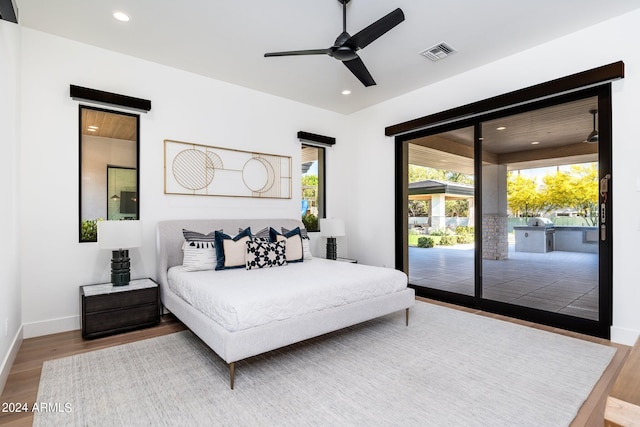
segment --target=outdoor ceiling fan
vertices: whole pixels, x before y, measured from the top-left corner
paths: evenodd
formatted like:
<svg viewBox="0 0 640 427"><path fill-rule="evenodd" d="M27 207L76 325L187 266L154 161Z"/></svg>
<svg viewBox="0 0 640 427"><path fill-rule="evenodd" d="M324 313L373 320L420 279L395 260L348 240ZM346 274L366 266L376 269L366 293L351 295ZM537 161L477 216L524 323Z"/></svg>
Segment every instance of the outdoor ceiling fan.
<svg viewBox="0 0 640 427"><path fill-rule="evenodd" d="M318 49L264 53L264 57L285 56L312 55L320 55L325 54L343 62L346 67L361 81L364 86L368 87L376 84L363 62L356 52L365 47L396 26L404 20L404 15L401 9L398 8L372 24L352 36L346 31L346 6L351 0L338 0L343 6L343 31L337 38L331 47L324 49Z"/></svg>
<svg viewBox="0 0 640 427"><path fill-rule="evenodd" d="M595 109L593 109L588 112L593 115L593 128L592 132L588 135L584 142L589 143L597 143L599 140L599 136L597 131L596 130L596 115L598 111Z"/></svg>

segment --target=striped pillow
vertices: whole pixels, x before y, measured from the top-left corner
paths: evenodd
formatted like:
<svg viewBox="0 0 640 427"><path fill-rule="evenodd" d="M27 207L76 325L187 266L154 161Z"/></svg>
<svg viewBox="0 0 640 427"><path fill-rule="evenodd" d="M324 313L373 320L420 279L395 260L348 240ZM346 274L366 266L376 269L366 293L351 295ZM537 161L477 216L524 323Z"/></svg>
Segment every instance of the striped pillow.
<svg viewBox="0 0 640 427"><path fill-rule="evenodd" d="M210 242L213 243L215 242L215 232L213 231L207 234L203 234L201 233L183 229L183 235L186 241Z"/></svg>
<svg viewBox="0 0 640 427"><path fill-rule="evenodd" d="M213 270L216 265L216 255L213 242L202 242L192 241L190 242L185 242L183 249L183 269L186 271L192 271Z"/></svg>
<svg viewBox="0 0 640 427"><path fill-rule="evenodd" d="M269 227L266 227L261 230L255 233L252 233L252 240L255 240L259 239L265 242L270 242ZM241 233L245 230L243 228L239 228L238 232Z"/></svg>

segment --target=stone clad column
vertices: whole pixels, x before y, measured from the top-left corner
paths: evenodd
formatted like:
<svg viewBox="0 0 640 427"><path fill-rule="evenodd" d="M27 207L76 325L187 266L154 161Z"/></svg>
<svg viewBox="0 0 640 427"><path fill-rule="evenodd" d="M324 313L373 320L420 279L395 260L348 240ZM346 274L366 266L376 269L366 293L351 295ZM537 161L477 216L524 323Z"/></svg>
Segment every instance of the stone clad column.
<svg viewBox="0 0 640 427"><path fill-rule="evenodd" d="M482 167L482 259L499 260L508 259L508 232L507 209L507 170L505 165L488 165Z"/></svg>

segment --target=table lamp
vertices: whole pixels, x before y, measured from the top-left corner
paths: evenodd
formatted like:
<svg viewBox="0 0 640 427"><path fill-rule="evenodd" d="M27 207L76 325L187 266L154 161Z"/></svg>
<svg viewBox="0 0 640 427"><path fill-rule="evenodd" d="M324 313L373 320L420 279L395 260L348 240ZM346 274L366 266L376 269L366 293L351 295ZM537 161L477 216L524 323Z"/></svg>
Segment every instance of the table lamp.
<svg viewBox="0 0 640 427"><path fill-rule="evenodd" d="M319 221L321 236L327 237L326 252L326 259L337 260L337 248L336 237L345 236L345 225L343 219L329 218L321 218Z"/></svg>
<svg viewBox="0 0 640 427"><path fill-rule="evenodd" d="M142 246L142 225L140 220L116 220L110 221L104 220L97 223L97 238L99 248L112 250L111 269L111 283L115 286L124 286L129 284L130 278L130 261L128 249Z"/></svg>

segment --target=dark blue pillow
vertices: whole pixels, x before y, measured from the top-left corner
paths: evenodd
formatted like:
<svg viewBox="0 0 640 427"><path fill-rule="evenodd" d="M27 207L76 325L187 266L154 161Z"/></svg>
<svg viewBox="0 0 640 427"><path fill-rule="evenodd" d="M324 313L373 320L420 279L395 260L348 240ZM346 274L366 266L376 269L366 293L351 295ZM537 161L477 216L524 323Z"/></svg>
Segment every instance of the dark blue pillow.
<svg viewBox="0 0 640 427"><path fill-rule="evenodd" d="M249 227L244 230L234 237L232 237L220 231L215 231L216 266L214 270L220 270L232 268L244 268L246 265L246 244L238 241L246 237L251 238L251 229ZM233 257L225 253L225 247L224 240L228 240L240 246L234 250ZM242 254L241 260L239 254ZM235 259L237 254L238 259Z"/></svg>

